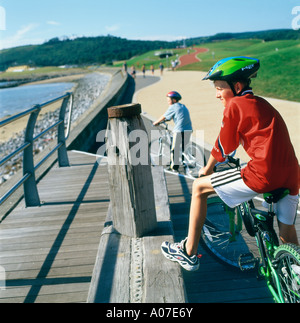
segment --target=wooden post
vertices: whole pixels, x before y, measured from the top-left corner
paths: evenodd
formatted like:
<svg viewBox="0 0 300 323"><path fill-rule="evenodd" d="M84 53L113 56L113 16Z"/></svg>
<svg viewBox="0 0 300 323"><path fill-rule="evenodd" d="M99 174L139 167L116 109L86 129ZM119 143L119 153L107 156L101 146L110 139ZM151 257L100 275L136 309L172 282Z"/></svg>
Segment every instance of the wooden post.
<svg viewBox="0 0 300 323"><path fill-rule="evenodd" d="M139 104L130 104L126 105L113 107L108 109L108 123L106 137L106 147L108 158L109 183L111 202L111 208L114 228L122 234L131 237L141 237L146 233L155 229L157 224L153 183L148 146L148 136L142 118L140 117L141 107Z"/></svg>

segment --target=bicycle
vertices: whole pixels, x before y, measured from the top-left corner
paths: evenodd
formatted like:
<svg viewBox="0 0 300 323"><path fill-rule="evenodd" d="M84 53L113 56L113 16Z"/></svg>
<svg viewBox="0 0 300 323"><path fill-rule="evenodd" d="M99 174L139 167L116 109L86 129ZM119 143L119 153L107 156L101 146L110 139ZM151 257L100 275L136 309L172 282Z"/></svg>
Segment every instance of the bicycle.
<svg viewBox="0 0 300 323"><path fill-rule="evenodd" d="M276 303L300 303L300 247L293 244L285 244L279 245L279 240L274 228L274 204L290 192L283 188L263 195L264 199L268 204L268 211L264 211L257 208L252 200L243 203L233 210L227 206L217 197L213 197L208 200L208 207L207 218L201 234L201 240L217 259L228 265L238 268L243 271L252 270L257 270L257 277L265 279L268 287ZM233 158L229 158L232 163L239 167L239 161ZM247 232L248 236L243 233Z"/></svg>
<svg viewBox="0 0 300 323"><path fill-rule="evenodd" d="M170 131L168 129L168 125L164 122L160 125L162 125L163 129L159 129L159 137L154 139L150 142L149 147L151 163L154 166L162 165L163 166L169 166L171 162L171 150L173 138ZM204 151L204 149L200 149L199 146L192 142L189 142L185 148L181 155L181 163L184 168L187 175L194 178L198 175L199 171L202 167L206 165L206 161Z"/></svg>

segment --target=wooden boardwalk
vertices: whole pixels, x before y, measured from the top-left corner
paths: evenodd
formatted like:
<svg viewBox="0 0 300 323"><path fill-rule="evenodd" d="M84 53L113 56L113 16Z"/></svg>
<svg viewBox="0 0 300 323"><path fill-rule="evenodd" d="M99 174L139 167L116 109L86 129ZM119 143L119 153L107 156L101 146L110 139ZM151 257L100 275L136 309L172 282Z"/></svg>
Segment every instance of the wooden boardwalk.
<svg viewBox="0 0 300 323"><path fill-rule="evenodd" d="M63 168L53 167L45 177L38 185L42 206L33 208L25 208L23 201L0 225L0 265L6 270L6 290L0 290L0 302L26 303L43 302L86 302L90 282L101 234L108 209L109 201L107 170L106 166L99 166L94 156L80 154L69 152L71 167Z"/></svg>
<svg viewBox="0 0 300 323"><path fill-rule="evenodd" d="M254 272L245 273L232 269L217 262L200 244L199 251L202 255L200 262L200 269L196 272L188 272L184 270L182 272L185 284L188 301L191 303L209 303L220 302L247 303L251 302L260 303L272 303L273 301L265 282L257 280ZM180 241L187 236L187 232L189 219L188 219L193 180L172 174L166 174L171 213L171 218L173 223L175 235L175 241Z"/></svg>
<svg viewBox="0 0 300 323"><path fill-rule="evenodd" d="M43 206L34 208L25 208L23 202L0 223L0 265L6 270L6 290L0 290L0 303L33 303L46 302L51 303L86 302L100 239L108 211L109 203L108 178L106 166L99 166L95 160L95 156L73 152L69 152L71 167L63 168L53 167L47 175L39 183L38 187ZM273 302L264 281L257 281L254 273L244 273L228 268L217 262L200 246L200 251L203 255L199 271L194 273L182 271L188 300L191 303L232 302ZM188 219L192 181L188 179L172 174L166 174L170 207L176 242L186 237L188 226Z"/></svg>

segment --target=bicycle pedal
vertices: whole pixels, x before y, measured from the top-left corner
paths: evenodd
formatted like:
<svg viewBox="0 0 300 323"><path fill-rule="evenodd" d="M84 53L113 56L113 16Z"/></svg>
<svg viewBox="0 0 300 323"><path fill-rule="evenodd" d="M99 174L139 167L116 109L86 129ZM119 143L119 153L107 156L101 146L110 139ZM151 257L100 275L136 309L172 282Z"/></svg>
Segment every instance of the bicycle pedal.
<svg viewBox="0 0 300 323"><path fill-rule="evenodd" d="M257 260L251 252L249 253L241 254L239 257L238 261L241 271L245 271L252 270L256 268Z"/></svg>

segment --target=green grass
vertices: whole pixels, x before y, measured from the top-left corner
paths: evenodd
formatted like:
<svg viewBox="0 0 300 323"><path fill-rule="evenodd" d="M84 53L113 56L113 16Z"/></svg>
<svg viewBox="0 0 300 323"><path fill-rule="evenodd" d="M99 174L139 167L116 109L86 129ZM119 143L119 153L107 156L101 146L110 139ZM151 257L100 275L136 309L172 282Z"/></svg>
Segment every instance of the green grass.
<svg viewBox="0 0 300 323"><path fill-rule="evenodd" d="M126 61L129 68L134 65L137 70L141 70L143 63L147 67L145 68L149 70L151 65L153 65L155 69L158 69L161 61L165 68L172 66L171 65L171 60L175 60L177 57L176 55L180 56L186 54L188 50L184 49L173 49L173 56L171 56L167 59L165 58L161 59L160 57L156 56L155 57L155 53L161 51L163 52L165 50L159 50L151 51L139 56L131 58L131 59ZM124 61L114 62L114 66L118 67L122 67Z"/></svg>
<svg viewBox="0 0 300 323"><path fill-rule="evenodd" d="M203 44L203 47L209 48L209 52L203 53L198 56L203 61L180 68L180 70L192 70L207 71L220 59L231 56L251 56L260 59L261 65L257 78L252 81L252 86L256 94L276 98L300 102L300 49L300 40L290 40L263 42L260 40L232 40L215 43Z"/></svg>
<svg viewBox="0 0 300 323"><path fill-rule="evenodd" d="M264 96L300 102L300 40L288 40L264 42L257 39L248 39L244 40L233 40L210 43L204 43L201 47L209 48L209 51L198 55L202 61L179 68L178 70L202 71L206 72L220 59L231 56L251 56L260 59L261 65L257 78L252 81L252 86L256 94ZM167 60L158 58L154 55L156 51L150 51L140 56L134 57L126 62L130 68L133 64L139 71L144 63L148 70L152 63L157 70L161 61L165 67L170 66L171 60L176 59L176 53L180 56L187 53L187 49L174 49L174 55ZM121 67L124 62L116 62L113 66Z"/></svg>

